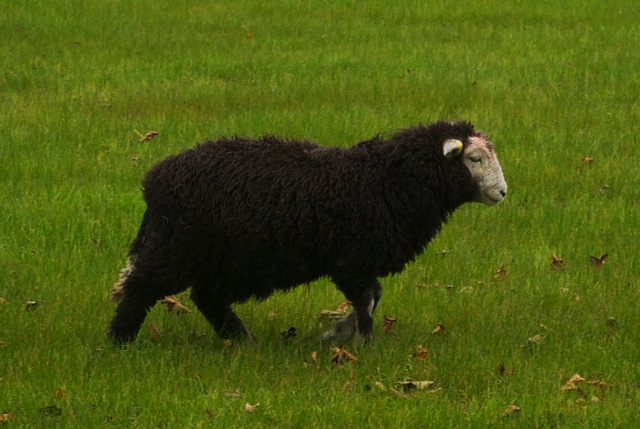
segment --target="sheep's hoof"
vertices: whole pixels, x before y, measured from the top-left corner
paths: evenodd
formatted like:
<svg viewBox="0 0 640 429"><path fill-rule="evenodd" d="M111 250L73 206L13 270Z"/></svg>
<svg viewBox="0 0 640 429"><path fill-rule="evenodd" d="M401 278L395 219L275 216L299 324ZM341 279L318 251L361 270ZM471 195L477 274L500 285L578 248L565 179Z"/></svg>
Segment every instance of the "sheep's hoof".
<svg viewBox="0 0 640 429"><path fill-rule="evenodd" d="M344 344L351 340L356 332L356 315L354 311L346 317L340 320L335 323L332 330L326 332L321 336L321 340L323 343L340 344Z"/></svg>

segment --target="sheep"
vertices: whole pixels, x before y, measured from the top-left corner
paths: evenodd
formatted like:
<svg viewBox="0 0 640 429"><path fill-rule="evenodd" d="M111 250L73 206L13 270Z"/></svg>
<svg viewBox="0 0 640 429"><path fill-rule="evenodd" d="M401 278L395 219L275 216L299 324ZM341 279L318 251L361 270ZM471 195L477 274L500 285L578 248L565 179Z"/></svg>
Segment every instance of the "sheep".
<svg viewBox="0 0 640 429"><path fill-rule="evenodd" d="M491 142L470 123L441 121L428 125L418 125L397 131L386 138L379 135L348 148L321 146L308 141L287 140L268 135L255 139L235 137L204 142L158 163L143 178L143 192L147 207L137 236L130 245L128 261L112 291L112 298L120 301L107 333L117 344L134 340L150 308L162 298L191 288L191 299L222 339L252 335L230 306L254 298L262 301L277 290L287 290L326 275L353 305L353 311L322 338L336 342L353 337L368 339L372 331L373 315L383 293L378 278L399 272L422 251L454 211L463 203L478 202L493 206L506 196L507 185Z"/></svg>

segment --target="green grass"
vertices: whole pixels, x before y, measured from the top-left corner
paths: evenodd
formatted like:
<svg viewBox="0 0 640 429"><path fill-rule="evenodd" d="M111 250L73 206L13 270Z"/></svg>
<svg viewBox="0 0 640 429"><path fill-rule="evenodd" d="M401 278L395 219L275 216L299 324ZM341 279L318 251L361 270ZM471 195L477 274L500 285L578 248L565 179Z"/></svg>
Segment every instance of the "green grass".
<svg viewBox="0 0 640 429"><path fill-rule="evenodd" d="M337 2L283 0L268 2L127 1L111 0L101 2L14 0L4 6L0 29L0 420L8 427L630 427L638 422L640 334L637 314L640 181L637 170L640 69L637 1L551 1ZM358 363L332 364L332 349L318 344L320 311L335 307L343 299L326 279L258 303L241 304L236 310L260 340L257 346L242 341L224 347L199 313L178 314L154 307L135 344L123 349L108 347L103 334L115 308L106 300L145 209L139 192L141 176L153 163L209 137L271 133L314 140L331 145L351 145L376 133L439 119L467 119L493 137L510 188L506 201L495 208L473 205L462 207L427 250L400 275L382 279L385 294L376 319L373 342L356 352ZM436 392L393 392L396 381L434 380ZM606 387L580 383L580 391L561 390L575 372ZM602 271L590 265L588 256L610 255ZM153 141L140 144L135 132L160 131ZM299 336L282 342L278 333L293 324ZM384 314L398 318L390 333L381 329ZM425 361L413 357L419 344L430 351ZM551 254L565 259L561 270L551 267ZM447 328L444 337L430 334L439 323ZM254 414L245 412L245 403L259 404ZM504 417L508 406L517 405L520 411ZM507 274L492 278L501 266Z"/></svg>

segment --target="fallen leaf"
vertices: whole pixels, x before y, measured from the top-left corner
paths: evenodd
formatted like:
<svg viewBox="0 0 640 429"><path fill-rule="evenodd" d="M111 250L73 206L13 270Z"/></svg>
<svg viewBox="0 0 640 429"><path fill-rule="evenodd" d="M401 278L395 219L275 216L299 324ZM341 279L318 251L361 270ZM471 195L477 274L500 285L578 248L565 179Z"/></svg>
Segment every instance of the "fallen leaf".
<svg viewBox="0 0 640 429"><path fill-rule="evenodd" d="M285 340L286 339L294 337L297 335L296 329L294 326L290 326L285 330L280 333L281 339Z"/></svg>
<svg viewBox="0 0 640 429"><path fill-rule="evenodd" d="M150 131L143 135L139 132L136 130L133 131L137 133L140 138L139 142L146 142L151 140L156 137L160 133L156 131Z"/></svg>
<svg viewBox="0 0 640 429"><path fill-rule="evenodd" d="M54 394L55 398L64 398L68 396L68 395L67 391L63 388L59 388L57 389L56 389Z"/></svg>
<svg viewBox="0 0 640 429"><path fill-rule="evenodd" d="M593 256L589 256L589 259L592 265L597 269L602 270L605 262L608 257L608 254L604 254L599 258Z"/></svg>
<svg viewBox="0 0 640 429"><path fill-rule="evenodd" d="M241 395L239 387L238 389L237 389L233 391L227 391L223 393L223 396L227 399L238 399Z"/></svg>
<svg viewBox="0 0 640 429"><path fill-rule="evenodd" d="M267 315L267 316L270 320L274 320L276 318L277 314L275 312L271 311L269 311Z"/></svg>
<svg viewBox="0 0 640 429"><path fill-rule="evenodd" d="M358 361L357 357L350 353L343 347L334 347L334 353L330 361L336 364L342 364L345 362L356 362Z"/></svg>
<svg viewBox="0 0 640 429"><path fill-rule="evenodd" d="M132 162L133 160L134 164L138 165L140 160L141 159L137 156L133 156L135 157L132 157Z"/></svg>
<svg viewBox="0 0 640 429"><path fill-rule="evenodd" d="M392 318L385 315L384 317L382 329L385 331L390 331L392 327L395 323L397 320L396 318Z"/></svg>
<svg viewBox="0 0 640 429"><path fill-rule="evenodd" d="M251 405L248 401L245 405L245 412L248 413L253 413L257 410L260 405L260 403L256 403L255 405Z"/></svg>
<svg viewBox="0 0 640 429"><path fill-rule="evenodd" d="M599 189L600 193L604 194L608 193L610 189L610 185L606 184L603 184Z"/></svg>
<svg viewBox="0 0 640 429"><path fill-rule="evenodd" d="M311 358L313 362L317 362L317 352L315 351L313 351L311 355Z"/></svg>
<svg viewBox="0 0 640 429"><path fill-rule="evenodd" d="M435 381L405 381L401 382L397 382L396 385L399 388L403 389L405 392L413 390L426 390L435 385Z"/></svg>
<svg viewBox="0 0 640 429"><path fill-rule="evenodd" d="M409 396L400 392L397 390L393 388L390 388L391 392L400 397L404 399L410 398L409 397Z"/></svg>
<svg viewBox="0 0 640 429"><path fill-rule="evenodd" d="M5 412L7 411L0 413L0 424L4 423L11 422L14 420L15 420L15 416L13 413Z"/></svg>
<svg viewBox="0 0 640 429"><path fill-rule="evenodd" d="M519 407L515 405L511 405L505 409L504 413L503 413L505 417L508 417L522 410Z"/></svg>
<svg viewBox="0 0 640 429"><path fill-rule="evenodd" d="M1 297L0 298L0 304L7 304L8 302L7 300Z"/></svg>
<svg viewBox="0 0 640 429"><path fill-rule="evenodd" d="M563 268L564 259L560 258L555 254L552 254L551 259L551 263L554 269L559 269Z"/></svg>
<svg viewBox="0 0 640 429"><path fill-rule="evenodd" d="M165 296L165 297L162 301L162 303L166 306L169 311L182 311L187 313L191 313L191 310L184 306L176 297L172 296Z"/></svg>
<svg viewBox="0 0 640 429"><path fill-rule="evenodd" d="M50 417L57 417L62 415L62 409L58 407L55 405L48 405L50 406L43 407L39 409L40 413L45 416Z"/></svg>
<svg viewBox="0 0 640 429"><path fill-rule="evenodd" d="M562 390L578 390L578 385L577 387L576 383L584 382L586 380L578 374L576 373L563 385Z"/></svg>
<svg viewBox="0 0 640 429"><path fill-rule="evenodd" d="M542 338L542 334L537 334L532 337L528 338L528 343L532 343L535 344L539 343Z"/></svg>
<svg viewBox="0 0 640 429"><path fill-rule="evenodd" d="M511 375L515 374L513 370L507 371L506 367L504 363L501 363L498 367L498 369L497 369L500 376Z"/></svg>
<svg viewBox="0 0 640 429"><path fill-rule="evenodd" d="M500 267L492 277L495 280L499 279L505 276L506 274L506 270L503 265L502 267Z"/></svg>
<svg viewBox="0 0 640 429"><path fill-rule="evenodd" d="M429 353L427 349L421 345L419 345L416 349L415 353L414 354L415 358L422 361L427 359L429 355Z"/></svg>
<svg viewBox="0 0 640 429"><path fill-rule="evenodd" d="M161 335L158 329L154 323L151 323L149 326L150 331L152 336L157 339L161 339Z"/></svg>
<svg viewBox="0 0 640 429"><path fill-rule="evenodd" d="M385 385L381 382L380 381L376 381L374 384L378 389L382 391L386 391L387 389Z"/></svg>
<svg viewBox="0 0 640 429"><path fill-rule="evenodd" d="M527 348L539 343L543 337L542 334L537 334L533 336L528 338L526 342L520 345L520 348Z"/></svg>
<svg viewBox="0 0 640 429"><path fill-rule="evenodd" d="M600 388L605 388L609 386L606 382L598 380L593 380L587 382L589 385Z"/></svg>
<svg viewBox="0 0 640 429"><path fill-rule="evenodd" d="M35 308L38 306L38 302L29 300L30 301L27 301L25 306L26 310L30 310Z"/></svg>
<svg viewBox="0 0 640 429"><path fill-rule="evenodd" d="M325 310L321 311L320 318L326 320L341 319L348 313L349 307L353 304L349 301L345 301L338 306L335 310Z"/></svg>
<svg viewBox="0 0 640 429"><path fill-rule="evenodd" d="M586 156L583 158L583 162L586 164L588 164L592 162L593 160L593 158L589 156Z"/></svg>
<svg viewBox="0 0 640 429"><path fill-rule="evenodd" d="M247 32L245 36L247 39L251 39L252 38L254 34L251 32Z"/></svg>
<svg viewBox="0 0 640 429"><path fill-rule="evenodd" d="M232 344L232 340L227 338L223 339L222 338L221 342L224 347L230 347Z"/></svg>
<svg viewBox="0 0 640 429"><path fill-rule="evenodd" d="M431 331L432 334L438 336L442 336L446 335L446 330L445 326L440 323L439 323L436 328Z"/></svg>

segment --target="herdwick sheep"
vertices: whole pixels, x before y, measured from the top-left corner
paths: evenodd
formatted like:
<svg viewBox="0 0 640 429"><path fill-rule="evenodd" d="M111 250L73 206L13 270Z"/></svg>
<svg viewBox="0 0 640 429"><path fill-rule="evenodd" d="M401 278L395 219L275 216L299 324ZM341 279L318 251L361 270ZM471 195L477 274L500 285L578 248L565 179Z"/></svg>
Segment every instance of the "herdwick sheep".
<svg viewBox="0 0 640 429"><path fill-rule="evenodd" d="M191 299L221 337L226 338L250 334L230 305L253 298L264 299L277 290L286 290L327 275L353 304L354 311L323 337L340 342L356 333L367 339L373 328L372 314L381 299L381 286L376 278L399 272L422 251L457 207L466 202L498 203L506 196L507 186L492 144L468 122L438 122L427 126L419 125L402 130L385 139L378 136L349 148L323 147L307 141L284 140L268 135L256 140L236 137L203 143L159 163L148 172L142 183L147 207L137 236L130 247L128 262L111 296L121 300L109 328L109 336L118 343L134 340L150 308L163 297L191 288Z"/></svg>

